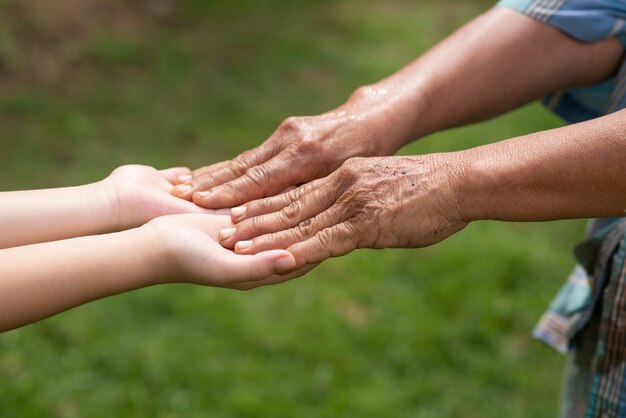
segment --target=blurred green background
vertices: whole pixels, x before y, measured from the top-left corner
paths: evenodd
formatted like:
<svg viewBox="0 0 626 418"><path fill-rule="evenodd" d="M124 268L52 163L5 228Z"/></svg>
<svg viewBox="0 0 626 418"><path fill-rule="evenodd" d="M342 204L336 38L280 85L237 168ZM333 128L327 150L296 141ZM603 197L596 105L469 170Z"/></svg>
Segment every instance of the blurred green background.
<svg viewBox="0 0 626 418"><path fill-rule="evenodd" d="M530 417L556 416L564 358L531 339L530 330L572 266L570 248L584 230L582 220L536 224L475 223L450 239L431 248L415 250L358 251L340 259L329 260L306 277L275 287L243 292L179 285L155 287L95 302L21 329L0 335L0 415L10 417ZM0 189L7 190L80 184L103 178L115 167L127 163L200 166L226 159L263 141L286 116L320 113L341 103L358 86L376 81L404 65L466 21L493 5L491 1L325 0L172 1L0 0ZM562 124L536 103L495 120L431 136L402 150L405 154L461 149Z"/></svg>

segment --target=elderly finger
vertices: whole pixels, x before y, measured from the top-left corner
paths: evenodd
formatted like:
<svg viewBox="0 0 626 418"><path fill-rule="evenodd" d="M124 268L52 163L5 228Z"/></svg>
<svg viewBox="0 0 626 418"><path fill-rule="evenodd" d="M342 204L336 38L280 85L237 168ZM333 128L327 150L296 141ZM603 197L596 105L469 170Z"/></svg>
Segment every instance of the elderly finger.
<svg viewBox="0 0 626 418"><path fill-rule="evenodd" d="M275 157L263 164L250 168L241 177L203 192L194 193L193 198L194 203L207 208L219 208L232 207L256 199L272 195L289 186L302 182L306 178L304 170L293 170L294 158L283 153L279 156Z"/></svg>
<svg viewBox="0 0 626 418"><path fill-rule="evenodd" d="M354 218L332 227L321 230L308 240L294 244L287 249L294 257L296 261L296 269L300 268L308 264L313 264L318 263L328 258L341 256L347 254L357 248L360 240L357 226L354 222Z"/></svg>
<svg viewBox="0 0 626 418"><path fill-rule="evenodd" d="M234 178L239 176L244 173L246 169L264 162L270 159L276 154L275 147L272 143L266 142L256 147L241 153L233 159L221 162L204 167L199 168L193 171L193 177L199 177L208 174L213 174L224 171L229 171Z"/></svg>
<svg viewBox="0 0 626 418"><path fill-rule="evenodd" d="M326 191L327 187L321 187L316 190L308 194L304 194L300 199L294 201L279 211L244 220L232 228L224 229L220 235L221 245L232 246L236 242L240 240L244 240L275 232L287 230L327 210L335 201L339 192L335 190Z"/></svg>
<svg viewBox="0 0 626 418"><path fill-rule="evenodd" d="M171 182L175 187L172 189L171 194L190 201L193 193L193 186L191 182L194 178L198 179L202 177L204 173L210 173L211 171L215 171L229 163L229 161L223 161L192 171L188 170L188 171L177 175Z"/></svg>
<svg viewBox="0 0 626 418"><path fill-rule="evenodd" d="M292 189L285 193L252 201L245 204L231 209L231 215L232 219L235 223L258 216L276 212L299 200L304 196L315 191L324 184L324 179L318 179L313 181Z"/></svg>
<svg viewBox="0 0 626 418"><path fill-rule="evenodd" d="M240 240L222 242L222 244L229 243L235 244L235 249L238 254L252 254L271 249L285 249L298 242L308 240L320 231L338 224L344 221L347 213L345 208L340 205L329 202L330 207L314 216L306 218L292 228L273 233L269 233L261 236L256 236L248 237L242 236ZM239 226L237 226L237 235L239 235ZM254 218L249 221L253 221L259 218ZM252 230L243 232L255 232ZM251 240L248 238L255 238Z"/></svg>
<svg viewBox="0 0 626 418"><path fill-rule="evenodd" d="M223 160L225 161L220 161L212 164L195 169L192 172L192 177L199 177L205 174L207 174L218 170L224 167L230 163L230 160Z"/></svg>
<svg viewBox="0 0 626 418"><path fill-rule="evenodd" d="M273 156L273 148L271 145L264 144L251 150L243 152L234 159L217 163L195 170L191 174L179 178L180 184L173 190L172 194L185 199L190 200L194 192L207 190L211 188L228 182L239 177L245 173L247 169L266 161Z"/></svg>

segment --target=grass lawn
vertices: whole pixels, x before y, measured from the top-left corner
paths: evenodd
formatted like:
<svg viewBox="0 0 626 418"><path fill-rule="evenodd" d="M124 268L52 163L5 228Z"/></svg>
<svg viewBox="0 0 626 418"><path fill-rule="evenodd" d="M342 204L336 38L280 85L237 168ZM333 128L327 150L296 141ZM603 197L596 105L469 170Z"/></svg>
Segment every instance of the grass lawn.
<svg viewBox="0 0 626 418"><path fill-rule="evenodd" d="M477 222L443 243L422 250L363 250L326 262L304 278L275 287L243 292L179 285L155 287L92 303L29 326L0 335L0 415L10 417L467 417L555 417L564 358L531 339L530 330L572 266L570 246L582 235L584 221L561 222L516 224ZM101 179L117 166L128 163L199 166L228 158L263 141L286 116L321 113L342 102L357 86L378 80L413 59L455 28L491 5L491 1L377 0L314 1L242 0L235 2L190 0L176 2L149 27L127 33L101 30L72 53L74 61L62 83L11 81L0 95L0 190L72 185ZM536 103L490 122L439 133L403 149L404 154L461 149L562 124ZM17 38L0 29L0 71L26 63ZM0 28L12 17L1 13L8 1L0 2Z"/></svg>

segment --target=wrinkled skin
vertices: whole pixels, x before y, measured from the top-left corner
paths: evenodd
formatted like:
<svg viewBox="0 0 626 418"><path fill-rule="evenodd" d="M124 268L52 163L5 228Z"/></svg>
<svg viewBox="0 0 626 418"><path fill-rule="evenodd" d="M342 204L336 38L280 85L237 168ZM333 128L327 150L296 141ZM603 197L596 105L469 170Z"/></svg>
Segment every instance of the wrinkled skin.
<svg viewBox="0 0 626 418"><path fill-rule="evenodd" d="M357 248L422 247L433 244L464 228L467 223L458 209L457 194L451 181L458 171L450 161L433 155L427 156L352 158L330 175L278 196L257 200L232 210L234 227L222 229L221 244L234 249L241 254L251 254L270 249L286 249L296 257L296 267L320 262L329 257L341 256Z"/></svg>
<svg viewBox="0 0 626 418"><path fill-rule="evenodd" d="M393 132L402 128L394 122L393 114L387 115L389 103L381 98L388 94L388 90L365 87L356 91L346 104L332 111L316 116L287 118L262 145L243 153L231 160L214 164L196 170L178 178L179 185L173 189L172 194L195 203L200 206L213 209L227 208L267 196L272 196L302 184L328 175L348 159L355 156L376 156L393 154L403 143L403 132Z"/></svg>

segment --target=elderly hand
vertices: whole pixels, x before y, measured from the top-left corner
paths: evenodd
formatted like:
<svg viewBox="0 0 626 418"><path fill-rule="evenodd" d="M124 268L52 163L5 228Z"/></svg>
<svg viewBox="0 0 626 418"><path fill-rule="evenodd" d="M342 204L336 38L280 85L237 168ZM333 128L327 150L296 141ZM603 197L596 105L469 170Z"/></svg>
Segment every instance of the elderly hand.
<svg viewBox="0 0 626 418"><path fill-rule="evenodd" d="M457 181L463 177L461 167L454 158L455 154L433 154L423 156L356 158L349 159L336 171L327 177L307 184L278 196L254 201L232 209L232 216L235 226L222 229L220 236L222 245L233 248L240 254L253 254L270 249L287 249L296 258L296 269L311 263L317 263L329 257L344 255L357 248L422 247L433 244L462 229L467 224L459 209Z"/></svg>
<svg viewBox="0 0 626 418"><path fill-rule="evenodd" d="M192 174L180 176L178 186L171 192L177 196L192 201L203 207L216 209L230 207L248 202L254 199L275 195L285 190L327 175L336 169L345 161L354 156L371 156L392 154L403 145L410 136L405 125L398 122L401 117L391 102L401 95L391 93L385 88L365 87L356 91L347 103L334 111L311 117L291 117L284 121L265 143L241 154L232 160L219 163L195 170Z"/></svg>

